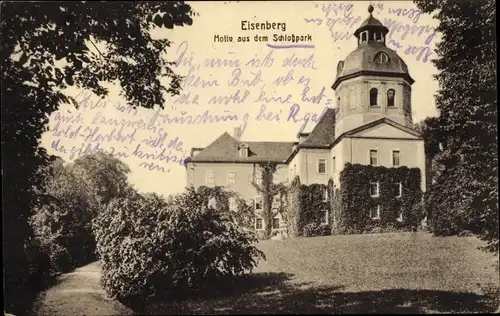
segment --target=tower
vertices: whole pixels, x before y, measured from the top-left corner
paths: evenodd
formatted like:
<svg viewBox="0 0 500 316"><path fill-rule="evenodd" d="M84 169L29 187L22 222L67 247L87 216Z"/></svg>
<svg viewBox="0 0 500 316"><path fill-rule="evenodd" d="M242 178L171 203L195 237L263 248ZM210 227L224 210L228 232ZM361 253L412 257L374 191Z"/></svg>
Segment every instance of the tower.
<svg viewBox="0 0 500 316"><path fill-rule="evenodd" d="M342 61L338 62L336 79L332 87L335 91L338 110L338 115L335 128L335 136L340 135L353 129L375 120L385 117L405 126L412 127L411 86L414 82L408 71L408 67L396 52L386 46L386 36L389 31L381 22L373 17L373 5L368 7L369 16L354 33L358 46Z"/></svg>

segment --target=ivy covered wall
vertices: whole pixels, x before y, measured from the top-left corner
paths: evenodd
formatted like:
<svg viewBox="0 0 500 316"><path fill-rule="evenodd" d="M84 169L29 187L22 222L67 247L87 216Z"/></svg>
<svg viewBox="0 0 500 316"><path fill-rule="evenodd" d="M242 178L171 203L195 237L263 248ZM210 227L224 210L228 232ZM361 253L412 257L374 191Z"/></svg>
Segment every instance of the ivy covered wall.
<svg viewBox="0 0 500 316"><path fill-rule="evenodd" d="M424 216L423 212L420 169L416 168L409 168L404 166L396 168L388 168L380 166L370 166L347 163L345 167L340 174L340 206L338 222L338 233L359 233L390 229L413 230L419 225Z"/></svg>
<svg viewBox="0 0 500 316"><path fill-rule="evenodd" d="M319 184L305 185L300 183L299 176L293 180L289 189L289 199L287 228L290 237L361 233L392 231L408 231L415 230L425 216L422 198L420 170L416 168L409 168L404 166L396 168L378 167L347 163L340 175L340 188L336 188L332 179L328 180L328 185ZM328 219L324 220L324 210L328 210ZM329 197L325 199L325 190Z"/></svg>
<svg viewBox="0 0 500 316"><path fill-rule="evenodd" d="M313 184L308 186L300 183L298 176L292 181L289 192L288 224L288 233L290 237L327 235L330 234L330 203L327 195L325 197L325 191L327 193L327 186L322 184Z"/></svg>

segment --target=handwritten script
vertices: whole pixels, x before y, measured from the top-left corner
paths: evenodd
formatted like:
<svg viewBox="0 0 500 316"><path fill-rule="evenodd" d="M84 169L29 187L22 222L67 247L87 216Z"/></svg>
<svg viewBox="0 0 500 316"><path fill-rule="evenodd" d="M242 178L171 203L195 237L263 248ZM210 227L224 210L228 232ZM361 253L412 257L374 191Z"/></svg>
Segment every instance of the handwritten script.
<svg viewBox="0 0 500 316"><path fill-rule="evenodd" d="M423 13L416 8L393 8L383 4L374 4L375 9L374 13L383 25L389 29L386 39L386 45L401 55L407 55L412 57L421 62L426 63L432 59L433 51L433 46L436 36L436 28L428 24L421 24L420 20ZM326 2L314 5L318 13L313 16L304 18L306 23L328 28L333 43L340 43L343 41L355 39L353 33L367 17L367 14L361 15L357 15L353 14L354 4L346 2Z"/></svg>
<svg viewBox="0 0 500 316"><path fill-rule="evenodd" d="M182 41L175 50L175 70L184 75L181 94L169 100L163 110L159 108L152 110L136 109L124 103L101 99L89 92L82 91L76 98L80 109L58 110L51 118L50 136L52 151L73 160L86 154L104 151L146 170L156 172L169 173L174 168L183 168L184 162L189 155L189 148L199 146L186 131L197 125L196 131L201 131L211 125L224 125L229 129L237 129L238 137L242 137L250 124L269 123L294 124L296 131L301 132L317 123L328 107L332 107L331 89L313 82L313 75L319 65L311 48L302 49L295 47L288 49L268 47L250 58L240 59L232 54L211 58L200 58L190 50L190 42Z"/></svg>

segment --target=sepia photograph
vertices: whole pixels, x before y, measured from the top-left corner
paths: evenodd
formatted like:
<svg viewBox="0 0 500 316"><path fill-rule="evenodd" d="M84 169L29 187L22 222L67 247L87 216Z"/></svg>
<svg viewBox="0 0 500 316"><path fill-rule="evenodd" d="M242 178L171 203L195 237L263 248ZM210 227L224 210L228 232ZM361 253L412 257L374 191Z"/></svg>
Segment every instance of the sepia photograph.
<svg viewBox="0 0 500 316"><path fill-rule="evenodd" d="M1 146L4 316L212 315L283 314L500 314L496 27L496 2L489 0L340 1L4 1L0 2L1 62Z"/></svg>

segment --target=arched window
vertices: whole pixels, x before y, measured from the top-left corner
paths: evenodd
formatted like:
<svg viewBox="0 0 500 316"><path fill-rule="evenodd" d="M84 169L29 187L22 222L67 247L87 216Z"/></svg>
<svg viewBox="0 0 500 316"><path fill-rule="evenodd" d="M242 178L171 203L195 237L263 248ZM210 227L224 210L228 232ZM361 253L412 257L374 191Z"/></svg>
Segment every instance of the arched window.
<svg viewBox="0 0 500 316"><path fill-rule="evenodd" d="M372 88L371 90L370 88L370 106L376 106L378 102L377 103L378 94L378 90L376 88Z"/></svg>
<svg viewBox="0 0 500 316"><path fill-rule="evenodd" d="M337 72L340 73L342 71L344 63L343 61L339 61L337 68Z"/></svg>
<svg viewBox="0 0 500 316"><path fill-rule="evenodd" d="M367 34L368 33L364 32L362 33L361 34L361 42L366 42L367 38Z"/></svg>
<svg viewBox="0 0 500 316"><path fill-rule="evenodd" d="M387 106L390 107L394 107L395 105L395 90L391 89L390 88L387 92Z"/></svg>
<svg viewBox="0 0 500 316"><path fill-rule="evenodd" d="M389 60L389 58L387 54L383 52L380 52L375 55L374 62L378 64L383 64L388 62Z"/></svg>

